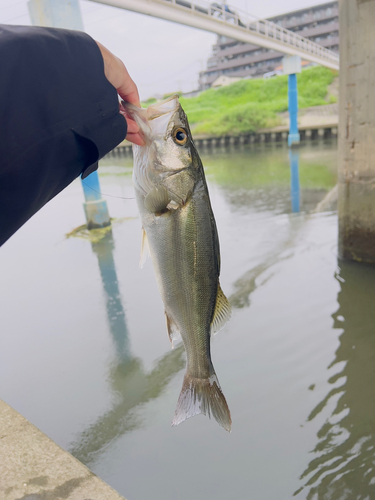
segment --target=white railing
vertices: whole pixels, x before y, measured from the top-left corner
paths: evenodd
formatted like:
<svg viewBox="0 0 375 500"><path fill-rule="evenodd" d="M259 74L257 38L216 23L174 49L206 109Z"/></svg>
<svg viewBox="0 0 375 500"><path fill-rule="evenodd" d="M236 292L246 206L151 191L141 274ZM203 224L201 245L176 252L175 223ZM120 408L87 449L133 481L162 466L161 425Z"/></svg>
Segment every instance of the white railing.
<svg viewBox="0 0 375 500"><path fill-rule="evenodd" d="M293 47L338 65L339 61L339 56L334 52L325 48L318 44L278 25L269 21L255 18L246 12L228 5L215 2L210 2L203 0L196 0L192 2L188 0L160 0L158 1L176 5L176 7L189 10L192 13L211 17L226 24L235 25L240 29L254 33L266 38L279 42L281 45L285 45ZM281 46L279 51L283 52Z"/></svg>
<svg viewBox="0 0 375 500"><path fill-rule="evenodd" d="M339 55L312 41L269 21L256 18L246 12L223 3L211 2L203 0L90 0L97 2L179 23L220 34L249 43L261 46L290 55L297 55L311 61L333 69L339 69Z"/></svg>

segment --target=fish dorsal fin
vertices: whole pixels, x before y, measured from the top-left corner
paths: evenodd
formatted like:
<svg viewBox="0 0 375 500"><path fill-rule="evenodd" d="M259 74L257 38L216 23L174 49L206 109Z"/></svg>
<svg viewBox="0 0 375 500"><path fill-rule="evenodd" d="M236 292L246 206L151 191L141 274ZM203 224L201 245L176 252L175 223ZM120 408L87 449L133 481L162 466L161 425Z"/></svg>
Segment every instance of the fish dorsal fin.
<svg viewBox="0 0 375 500"><path fill-rule="evenodd" d="M163 185L158 185L153 188L146 196L144 201L144 205L147 210L152 213L159 214L164 212L167 208L167 206L171 200L170 196L167 189Z"/></svg>
<svg viewBox="0 0 375 500"><path fill-rule="evenodd" d="M173 348L177 341L179 341L181 337L181 335L178 327L172 318L165 312L168 334Z"/></svg>
<svg viewBox="0 0 375 500"><path fill-rule="evenodd" d="M149 256L150 256L150 252L148 240L147 235L143 227L142 228L141 251L140 262L139 264L140 268L143 268L144 264Z"/></svg>
<svg viewBox="0 0 375 500"><path fill-rule="evenodd" d="M226 297L221 289L219 281L218 286L217 292L216 303L213 318L211 324L211 335L216 334L226 323L229 319L231 315L231 307Z"/></svg>

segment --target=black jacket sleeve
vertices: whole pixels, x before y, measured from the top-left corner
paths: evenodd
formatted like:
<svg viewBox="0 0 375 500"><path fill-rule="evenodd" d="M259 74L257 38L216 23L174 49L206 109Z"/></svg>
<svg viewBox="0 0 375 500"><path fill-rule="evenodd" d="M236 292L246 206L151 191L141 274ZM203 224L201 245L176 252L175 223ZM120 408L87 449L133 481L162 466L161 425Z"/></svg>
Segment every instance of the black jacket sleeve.
<svg viewBox="0 0 375 500"><path fill-rule="evenodd" d="M116 89L109 83L104 74L104 64L98 45L85 33L61 29L0 25L0 245L4 243L21 225L80 174L84 177L97 168L97 161L125 138L127 129L125 118L120 114Z"/></svg>

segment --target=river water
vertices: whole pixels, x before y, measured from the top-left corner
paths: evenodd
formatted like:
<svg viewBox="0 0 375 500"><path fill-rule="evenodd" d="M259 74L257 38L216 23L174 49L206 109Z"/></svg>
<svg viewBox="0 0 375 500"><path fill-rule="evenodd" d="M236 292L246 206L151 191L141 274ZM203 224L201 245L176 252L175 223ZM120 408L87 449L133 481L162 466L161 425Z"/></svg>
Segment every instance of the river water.
<svg viewBox="0 0 375 500"><path fill-rule="evenodd" d="M230 434L201 414L172 429L170 425L183 379L185 356L182 346L171 350L151 262L139 270L140 228L131 180L131 158L105 158L100 166L101 186L114 220L112 230L95 243L80 235L68 238L64 235L84 222L80 181L76 181L43 209L0 249L0 301L1 305L0 396L129 500L200 500L375 499L375 307L375 268L340 261L337 257L337 216L334 203L320 205L321 212L312 212L336 183L336 142L307 143L299 150L299 183L291 182L289 156L286 146L265 145L202 153L221 244L221 284L234 309L230 322L212 339L213 362L232 413L233 425Z"/></svg>

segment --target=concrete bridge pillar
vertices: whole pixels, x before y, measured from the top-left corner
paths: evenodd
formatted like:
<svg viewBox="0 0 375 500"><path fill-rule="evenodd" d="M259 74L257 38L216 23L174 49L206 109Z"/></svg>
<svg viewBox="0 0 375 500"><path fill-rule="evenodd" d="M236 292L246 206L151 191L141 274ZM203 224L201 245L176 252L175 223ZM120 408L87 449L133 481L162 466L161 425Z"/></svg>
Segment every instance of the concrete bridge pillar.
<svg viewBox="0 0 375 500"><path fill-rule="evenodd" d="M339 111L339 142L338 147L339 157L339 252L341 257L361 262L375 263L375 90L375 0L340 0L339 5L340 35L340 88Z"/></svg>

